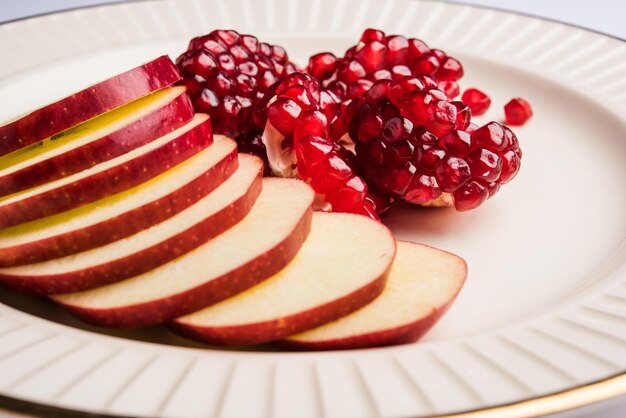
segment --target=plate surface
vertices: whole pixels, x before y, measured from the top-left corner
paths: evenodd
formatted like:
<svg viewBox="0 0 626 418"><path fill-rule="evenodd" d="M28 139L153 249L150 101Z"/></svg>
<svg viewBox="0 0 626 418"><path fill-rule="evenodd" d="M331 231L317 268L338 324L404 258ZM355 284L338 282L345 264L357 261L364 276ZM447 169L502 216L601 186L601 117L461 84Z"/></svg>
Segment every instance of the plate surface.
<svg viewBox="0 0 626 418"><path fill-rule="evenodd" d="M0 98L0 120L5 120L165 52L176 58L191 37L218 28L233 28L285 46L293 59L303 65L311 53L327 49L341 54L367 26L418 37L462 60L466 71L461 87L478 86L492 97L492 108L479 122L503 119L503 104L520 95L531 102L536 116L526 126L516 129L525 155L520 175L477 211L466 213L398 207L387 221L398 237L426 243L457 253L467 260L470 271L466 286L445 318L419 344L348 352L296 353L213 350L184 341L159 328L135 332L101 332L77 322L46 302L0 292L0 395L76 410L123 415L192 417L209 416L256 417L367 417L428 416L474 410L536 398L620 374L626 370L626 116L626 43L602 35L553 22L496 11L428 1L390 0L319 0L304 2L273 0L188 0L141 2L72 11L0 26Z"/></svg>

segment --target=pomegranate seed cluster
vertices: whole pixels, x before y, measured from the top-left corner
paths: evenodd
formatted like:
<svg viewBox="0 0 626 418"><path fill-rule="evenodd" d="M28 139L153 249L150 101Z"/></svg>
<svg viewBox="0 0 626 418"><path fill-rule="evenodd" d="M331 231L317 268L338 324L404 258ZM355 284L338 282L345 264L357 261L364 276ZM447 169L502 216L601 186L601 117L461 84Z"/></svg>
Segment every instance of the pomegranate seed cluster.
<svg viewBox="0 0 626 418"><path fill-rule="evenodd" d="M317 208L342 212L358 213L378 219L377 213L387 210L389 205L389 199L374 193L368 193L368 185L357 173L357 164L355 155L335 141L332 136L330 119L334 116L334 107L322 105L322 92L319 82L309 74L296 72L287 76L278 84L274 94L267 103L266 112L267 118L262 140L266 147L270 166L275 174L285 177L299 177L309 183L317 193L319 200Z"/></svg>
<svg viewBox="0 0 626 418"><path fill-rule="evenodd" d="M429 74L435 78L439 87L451 98L456 97L459 93L458 81L463 75L463 68L461 63L441 50L429 48L422 40L396 35L387 35L380 30L366 29L362 35L358 44L348 49L343 58L338 58L331 53L325 52L312 56L309 61L307 72L321 81L324 87L332 91L339 97L347 100L361 97L378 79L394 79L405 76Z"/></svg>
<svg viewBox="0 0 626 418"><path fill-rule="evenodd" d="M176 61L196 111L211 114L214 133L236 136L255 128L250 114L256 104L270 87L298 68L289 61L287 53L282 47L259 42L257 38L251 35L240 34L231 30L216 30L208 34L191 40L186 51Z"/></svg>
<svg viewBox="0 0 626 418"><path fill-rule="evenodd" d="M501 185L511 180L518 172L522 155L517 138L511 130L495 122L491 122L480 128L470 125L471 110L462 102L452 102L425 77L405 77L395 80L381 80L376 82L362 98L355 117L351 120L350 135L355 142L357 157L365 168L366 178L394 197L416 204L427 205L448 205L452 203L460 211L474 209L497 192Z"/></svg>
<svg viewBox="0 0 626 418"><path fill-rule="evenodd" d="M452 206L461 211L476 208L514 177L519 170L522 155L516 135L507 127L493 121L481 127L471 121L472 116L485 114L492 100L479 89L467 89L460 100L454 101L460 93L458 81L463 75L463 67L459 61L438 49L432 49L419 39L387 34L379 30L366 29L357 44L349 48L342 58L326 51L311 56L305 72L299 72L283 48L260 42L252 35L242 35L230 30L218 30L191 40L188 49L177 61L196 111L211 114L215 132L235 137L240 151L257 155L265 161L264 175L301 178L312 186L317 194L316 209L358 213L377 219L386 215L395 199L426 206ZM514 99L505 106L506 121L513 126L525 123L533 113L524 99Z"/></svg>

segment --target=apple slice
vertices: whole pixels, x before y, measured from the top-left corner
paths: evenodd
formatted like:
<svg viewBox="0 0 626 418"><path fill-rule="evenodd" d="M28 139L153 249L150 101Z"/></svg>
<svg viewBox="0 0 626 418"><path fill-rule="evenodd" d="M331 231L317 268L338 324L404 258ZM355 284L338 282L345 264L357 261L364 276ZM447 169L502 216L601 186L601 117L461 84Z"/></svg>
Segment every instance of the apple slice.
<svg viewBox="0 0 626 418"><path fill-rule="evenodd" d="M0 199L0 229L52 215L78 207L110 195L121 192L146 181L193 156L213 142L209 115L198 114L188 124L168 134L130 152L77 173Z"/></svg>
<svg viewBox="0 0 626 418"><path fill-rule="evenodd" d="M109 196L86 205L48 217L0 230L0 267L10 267L39 262L65 256L107 244L138 232L165 220L195 203L210 193L231 175L237 168L237 150L235 141L223 136L216 136L214 144L182 163L154 178L121 193ZM12 270L0 269L0 282L5 275L10 275Z"/></svg>
<svg viewBox="0 0 626 418"><path fill-rule="evenodd" d="M87 251L62 258L16 267L0 269L0 282L7 287L32 293L44 294L74 292L89 289L118 281L146 272L164 264L196 248L227 229L239 221L249 212L260 192L262 183L261 176L262 162L255 157L244 154L241 158L241 165L235 173L211 193L199 201L195 206L191 206L166 220L136 234ZM202 154L190 160L189 165L197 165L206 161ZM105 205L100 211L109 211ZM133 197L125 204L132 204Z"/></svg>
<svg viewBox="0 0 626 418"><path fill-rule="evenodd" d="M338 320L308 331L289 337L284 343L290 346L305 349L326 350L333 349L353 349L414 342L430 329L445 312L452 303L462 287L467 274L466 263L460 257L428 246L408 242L398 241L397 254L392 266L387 285L381 295L371 303L353 313Z"/></svg>
<svg viewBox="0 0 626 418"><path fill-rule="evenodd" d="M180 78L176 65L166 56L162 56L152 61L89 87L81 91L0 126L0 157L45 139L99 115L177 82Z"/></svg>
<svg viewBox="0 0 626 418"><path fill-rule="evenodd" d="M300 251L289 265L269 279L244 292L204 309L176 319L170 324L174 331L189 338L217 345L245 345L258 344L284 338L296 332L306 330L334 320L352 312L370 302L382 292L395 252L395 240L389 230L383 225L366 217L354 214L317 212L313 216L311 232Z"/></svg>
<svg viewBox="0 0 626 418"><path fill-rule="evenodd" d="M97 325L113 327L135 327L162 323L182 315L195 311L239 293L266 279L284 267L297 253L310 230L314 193L308 185L298 180L272 178L263 180L263 189L249 214L241 221L210 241L188 253L160 267L123 281L86 291L52 296L54 300L85 321ZM155 242L162 240L163 232L178 236L179 245L188 245L205 229L220 228L219 221L201 222L205 217L202 201L167 221L169 227L164 232L141 231L141 236ZM136 252L139 244L137 239L131 246ZM168 251L176 253L179 249L173 245ZM116 254L107 254L108 259L115 258ZM140 247L150 243L142 241Z"/></svg>
<svg viewBox="0 0 626 418"><path fill-rule="evenodd" d="M121 155L164 135L180 127L192 119L194 112L184 86L178 86L161 90L83 123L60 134L19 151L0 158L0 196L11 194L70 175Z"/></svg>

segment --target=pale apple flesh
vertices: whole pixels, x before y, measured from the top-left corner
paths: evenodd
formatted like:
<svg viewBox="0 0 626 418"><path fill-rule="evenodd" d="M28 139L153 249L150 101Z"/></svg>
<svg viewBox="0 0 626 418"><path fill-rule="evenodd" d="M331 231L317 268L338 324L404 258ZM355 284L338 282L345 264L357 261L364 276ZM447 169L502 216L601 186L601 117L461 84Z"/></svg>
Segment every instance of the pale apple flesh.
<svg viewBox="0 0 626 418"><path fill-rule="evenodd" d="M467 273L466 263L458 256L427 246L398 240L397 255L392 265L387 284L381 295L371 303L349 315L328 324L289 337L284 342L287 346L300 349L321 350L354 349L414 342L422 336L435 324L451 305L463 286Z"/></svg>
<svg viewBox="0 0 626 418"><path fill-rule="evenodd" d="M93 202L102 198L128 189L151 179L193 156L213 142L210 120L208 115L198 114L188 124L125 154L77 173L0 199L0 228L5 228L66 211Z"/></svg>
<svg viewBox="0 0 626 418"><path fill-rule="evenodd" d="M0 158L0 196L8 195L70 175L121 155L175 130L191 120L194 112L184 86L166 88L99 116L38 144Z"/></svg>
<svg viewBox="0 0 626 418"><path fill-rule="evenodd" d="M302 181L272 178L263 180L263 189L248 215L236 224L204 244L168 263L140 275L115 283L82 292L56 295L51 298L83 320L92 324L111 327L136 327L162 323L218 302L254 286L282 269L297 253L310 230L314 191ZM181 236L182 240L194 240L195 230L189 227L189 236ZM179 222L175 227L185 229Z"/></svg>
<svg viewBox="0 0 626 418"><path fill-rule="evenodd" d="M382 292L395 252L395 241L389 230L381 224L366 217L352 214L315 212L313 218L311 232L298 254L285 268L269 279L248 290L202 310L178 318L170 324L174 331L190 338L217 345L253 345L281 339L294 333L312 328L344 316L369 303Z"/></svg>
<svg viewBox="0 0 626 418"><path fill-rule="evenodd" d="M123 192L59 214L0 230L0 267L11 267L42 262L47 260L59 258L105 245L134 234L159 223L177 214L203 198L213 191L234 173L238 165L237 149L234 141L226 137L217 135L213 144L188 160L148 181ZM4 279L9 280L13 270L0 268L0 283ZM48 290L47 292L58 292L71 290Z"/></svg>
<svg viewBox="0 0 626 418"><path fill-rule="evenodd" d="M17 119L0 126L0 157L38 142L104 113L151 93L171 85L180 80L180 76L176 66L168 56L162 56L157 59L96 84L72 95L34 111Z"/></svg>
<svg viewBox="0 0 626 418"><path fill-rule="evenodd" d="M262 164L259 159L249 156L242 156L240 165L236 172L214 191L195 204L162 222L128 237L93 249L65 257L17 267L0 269L0 283L12 289L21 289L31 293L45 294L75 292L89 289L115 282L144 273L167 263L193 250L238 222L250 211L261 190L262 184L261 174Z"/></svg>

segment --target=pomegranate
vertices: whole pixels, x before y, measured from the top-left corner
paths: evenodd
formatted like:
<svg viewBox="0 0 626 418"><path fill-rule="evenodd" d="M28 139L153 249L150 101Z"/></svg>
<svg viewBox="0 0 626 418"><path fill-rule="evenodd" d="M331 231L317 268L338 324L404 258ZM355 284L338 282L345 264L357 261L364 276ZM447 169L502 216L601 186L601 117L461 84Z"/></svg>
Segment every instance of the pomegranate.
<svg viewBox="0 0 626 418"><path fill-rule="evenodd" d="M456 209L461 211L475 208L498 191L499 187L513 178L519 170L522 155L517 138L510 129L495 122L491 122L479 128L472 127L470 121L471 112L468 106L461 102L452 102L421 77L404 77L396 80L381 80L376 82L362 98L350 126L350 135L356 145L356 155L364 169L366 179L379 187L384 192L411 203L423 205L454 205Z"/></svg>

